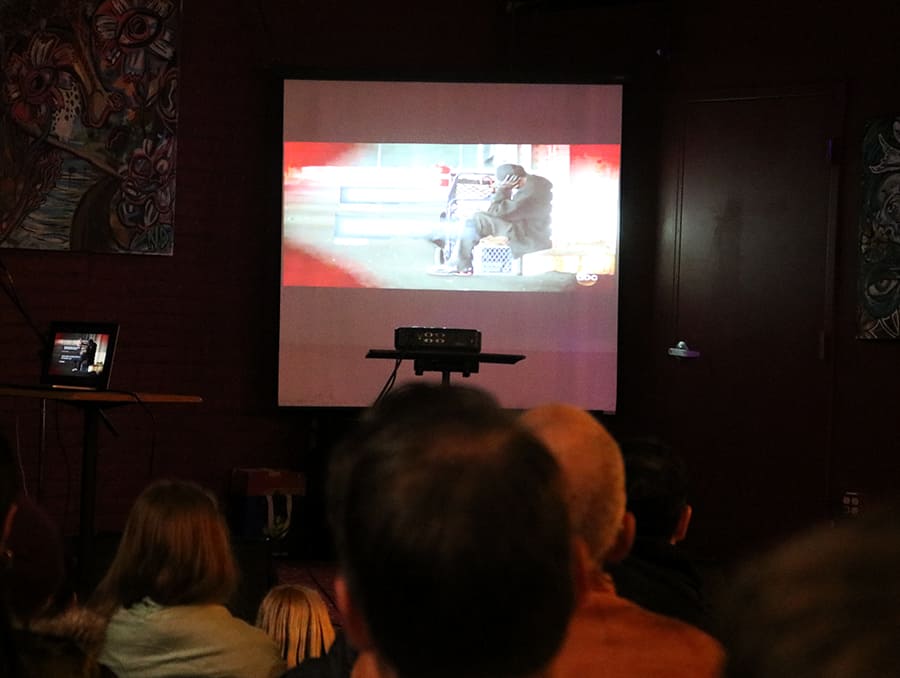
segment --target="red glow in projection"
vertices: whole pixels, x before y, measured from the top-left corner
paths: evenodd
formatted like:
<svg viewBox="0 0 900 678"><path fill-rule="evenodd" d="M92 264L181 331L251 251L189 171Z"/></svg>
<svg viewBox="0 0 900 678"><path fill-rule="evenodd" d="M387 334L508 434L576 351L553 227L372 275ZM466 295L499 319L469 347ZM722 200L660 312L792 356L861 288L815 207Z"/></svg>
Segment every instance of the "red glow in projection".
<svg viewBox="0 0 900 678"><path fill-rule="evenodd" d="M618 176L620 170L621 156L621 146L617 144L596 144L592 145L570 145L570 160L573 172L591 170L608 176L612 175Z"/></svg>
<svg viewBox="0 0 900 678"><path fill-rule="evenodd" d="M428 266L434 263L430 242L453 238L472 212L489 208L496 166L508 160L525 164L528 172L548 179L553 185L553 226L557 243L597 275L614 275L617 245L618 197L621 150L620 144L433 144L296 142L284 142L282 283L286 286L426 289L439 283L427 275ZM506 288L514 289L524 281L510 279ZM461 188L453 188L457 177L462 181ZM500 287L499 281L485 286Z"/></svg>
<svg viewBox="0 0 900 678"><path fill-rule="evenodd" d="M298 172L307 166L330 166L344 164L348 156L352 156L356 144L346 143L320 143L286 142L283 149L284 169L286 175Z"/></svg>

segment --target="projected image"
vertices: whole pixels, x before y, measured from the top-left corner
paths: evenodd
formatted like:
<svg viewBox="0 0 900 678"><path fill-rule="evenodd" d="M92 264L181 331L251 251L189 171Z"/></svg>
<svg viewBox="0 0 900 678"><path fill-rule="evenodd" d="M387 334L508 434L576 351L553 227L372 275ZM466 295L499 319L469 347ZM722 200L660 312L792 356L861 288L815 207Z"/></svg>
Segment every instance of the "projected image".
<svg viewBox="0 0 900 678"><path fill-rule="evenodd" d="M543 144L338 143L286 141L283 146L283 284L288 287L325 287L556 292L595 284L616 274L619 216L620 144Z"/></svg>
<svg viewBox="0 0 900 678"><path fill-rule="evenodd" d="M618 312L618 242L620 227L620 179L623 154L623 87L620 83L496 82L284 78L282 85L281 152L282 223L279 316L278 403L283 406L369 406L384 387L386 363L366 358L371 349L391 348L397 327L441 327L479 330L484 352L526 356L514 365L486 364L471 378L511 409L524 409L543 402L564 401L592 410L616 411ZM434 373L416 374L412 363L397 366L396 380L443 377Z"/></svg>

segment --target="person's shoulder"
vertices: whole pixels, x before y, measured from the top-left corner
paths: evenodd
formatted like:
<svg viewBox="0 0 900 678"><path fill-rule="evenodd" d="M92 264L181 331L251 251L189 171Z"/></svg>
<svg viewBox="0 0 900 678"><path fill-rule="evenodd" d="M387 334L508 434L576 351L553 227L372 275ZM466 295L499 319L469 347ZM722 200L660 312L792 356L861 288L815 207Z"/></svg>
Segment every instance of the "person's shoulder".
<svg viewBox="0 0 900 678"><path fill-rule="evenodd" d="M254 637L267 643L271 642L268 635L261 629L234 615L225 605L214 603L166 607L164 616L177 619L186 627L192 627L199 632L206 632L206 629L213 628L217 629L223 634L230 634L234 637Z"/></svg>
<svg viewBox="0 0 900 678"><path fill-rule="evenodd" d="M80 608L74 608L53 617L41 618L30 624L28 629L17 629L14 637L20 659L25 667L24 676L68 676L105 675L95 659L102 645L105 621L91 611Z"/></svg>
<svg viewBox="0 0 900 678"><path fill-rule="evenodd" d="M553 675L557 678L581 678L600 662L604 662L608 675L615 675L621 678L660 676L668 678L712 678L719 675L724 659L724 652L718 641L703 632L680 621L651 612L628 600L621 598L611 591L592 591L573 616L565 644L556 661Z"/></svg>
<svg viewBox="0 0 900 678"><path fill-rule="evenodd" d="M134 633L145 633L155 629L166 635L181 636L203 635L208 633L211 627L224 632L262 632L243 620L233 616L226 606L218 604L161 605L149 599L144 599L127 608L121 608L115 612L110 620L109 629L116 628Z"/></svg>
<svg viewBox="0 0 900 678"><path fill-rule="evenodd" d="M29 629L35 633L44 636L70 640L89 653L95 653L103 643L106 626L106 619L89 608L78 606L74 606L57 615L36 620L30 624Z"/></svg>
<svg viewBox="0 0 900 678"><path fill-rule="evenodd" d="M628 630L630 635L640 636L651 642L656 641L669 645L678 645L692 653L698 653L702 656L719 657L723 652L721 644L712 636L698 628L678 619L651 611L630 600L613 593L594 594L589 598L585 609L590 614L604 618L623 631Z"/></svg>
<svg viewBox="0 0 900 678"><path fill-rule="evenodd" d="M530 185L534 191L544 191L552 189L553 185L551 181L545 177L538 175L529 175L526 187Z"/></svg>
<svg viewBox="0 0 900 678"><path fill-rule="evenodd" d="M283 678L346 678L350 675L359 653L347 640L345 633L339 630L334 641L325 655L318 657L309 657L285 674Z"/></svg>
<svg viewBox="0 0 900 678"><path fill-rule="evenodd" d="M700 629L679 619L649 610L633 602L620 598L632 618L633 622L643 628L648 635L674 640L687 651L698 656L719 656L724 653L721 644L712 636Z"/></svg>

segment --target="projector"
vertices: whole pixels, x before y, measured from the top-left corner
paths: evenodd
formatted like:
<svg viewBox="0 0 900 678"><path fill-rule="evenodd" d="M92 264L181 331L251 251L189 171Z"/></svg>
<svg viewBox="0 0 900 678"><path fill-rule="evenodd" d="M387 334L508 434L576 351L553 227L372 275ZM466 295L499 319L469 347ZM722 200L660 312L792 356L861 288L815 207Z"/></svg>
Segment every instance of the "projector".
<svg viewBox="0 0 900 678"><path fill-rule="evenodd" d="M418 327L401 327L395 329L395 349L401 351L416 350L448 351L478 353L481 349L481 334L478 330L465 329Z"/></svg>

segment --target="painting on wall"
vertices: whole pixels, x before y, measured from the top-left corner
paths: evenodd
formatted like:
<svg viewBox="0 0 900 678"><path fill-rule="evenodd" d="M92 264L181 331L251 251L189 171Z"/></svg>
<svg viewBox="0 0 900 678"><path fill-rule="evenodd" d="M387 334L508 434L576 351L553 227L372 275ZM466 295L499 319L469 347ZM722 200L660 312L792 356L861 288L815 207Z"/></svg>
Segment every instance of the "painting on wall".
<svg viewBox="0 0 900 678"><path fill-rule="evenodd" d="M863 142L862 208L860 218L858 296L858 338L875 339L900 339L900 114L869 121Z"/></svg>
<svg viewBox="0 0 900 678"><path fill-rule="evenodd" d="M9 248L168 255L173 253L176 159L179 0L37 0L0 4L0 247Z"/></svg>

